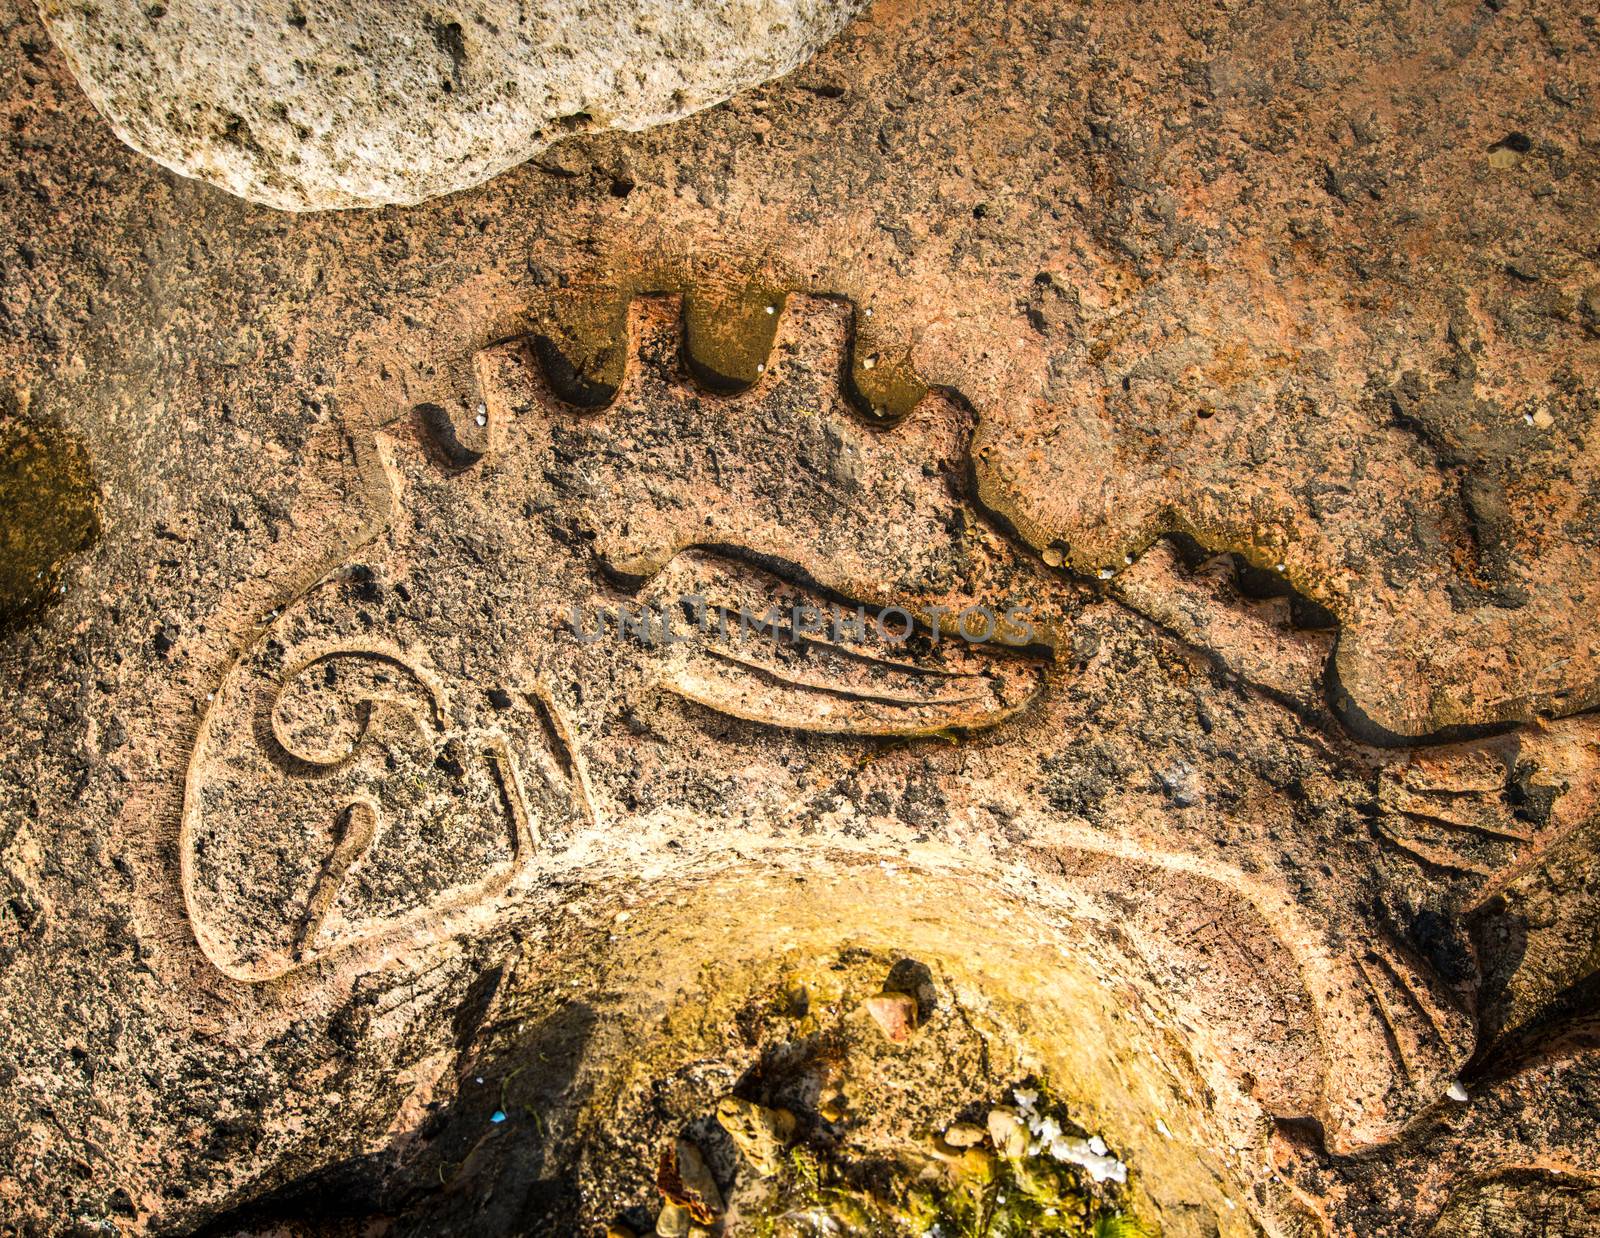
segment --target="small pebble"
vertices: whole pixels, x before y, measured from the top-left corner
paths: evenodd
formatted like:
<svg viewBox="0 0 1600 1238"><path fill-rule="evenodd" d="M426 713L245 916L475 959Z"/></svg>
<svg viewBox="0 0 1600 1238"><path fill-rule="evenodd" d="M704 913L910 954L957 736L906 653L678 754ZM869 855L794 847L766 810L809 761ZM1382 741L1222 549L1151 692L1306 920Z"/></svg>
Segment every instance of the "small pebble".
<svg viewBox="0 0 1600 1238"><path fill-rule="evenodd" d="M916 999L912 995L899 992L884 992L866 1000L864 1006L889 1040L896 1043L904 1043L918 1023L918 1008Z"/></svg>
<svg viewBox="0 0 1600 1238"><path fill-rule="evenodd" d="M998 1107L988 1112L987 1123L989 1136L996 1150L1010 1159L1019 1159L1028 1154L1030 1142L1028 1129L1017 1110L1007 1107Z"/></svg>
<svg viewBox="0 0 1600 1238"><path fill-rule="evenodd" d="M1449 1099L1458 1103L1467 1103L1470 1098L1468 1093L1459 1081L1453 1081L1448 1088L1446 1094Z"/></svg>
<svg viewBox="0 0 1600 1238"><path fill-rule="evenodd" d="M724 1201L717 1183L706 1163L698 1146L690 1140L680 1137L675 1144L676 1169L681 1184L690 1194L691 1199L696 1199L713 1215L720 1213L724 1210Z"/></svg>
<svg viewBox="0 0 1600 1238"><path fill-rule="evenodd" d="M655 1231L659 1238L687 1238L690 1228L691 1218L687 1209L677 1204L668 1202L663 1207L657 1219Z"/></svg>
<svg viewBox="0 0 1600 1238"><path fill-rule="evenodd" d="M760 1177L771 1177L783 1168L785 1150L793 1139L798 1122L792 1112L781 1108L770 1108L729 1094L719 1101L716 1114L717 1122L728 1134L744 1158Z"/></svg>

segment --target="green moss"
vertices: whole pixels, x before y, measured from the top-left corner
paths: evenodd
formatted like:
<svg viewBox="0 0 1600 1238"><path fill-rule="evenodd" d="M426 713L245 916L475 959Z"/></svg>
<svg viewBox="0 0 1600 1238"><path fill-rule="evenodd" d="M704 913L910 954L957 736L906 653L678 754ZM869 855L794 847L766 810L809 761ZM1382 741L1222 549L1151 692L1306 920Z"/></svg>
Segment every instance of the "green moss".
<svg viewBox="0 0 1600 1238"><path fill-rule="evenodd" d="M929 1173L932 1162L912 1156L889 1164L877 1159L853 1160L849 1148L794 1148L782 1173L769 1184L767 1197L749 1231L764 1238L791 1238L810 1231L823 1216L845 1233L871 1238L924 1235L946 1238L1026 1238L1031 1235L1066 1235L1075 1238L1153 1238L1153 1232L1128 1213L1125 1188L1094 1186L1075 1168L1043 1155L1009 1159L980 1146ZM1065 1123L1065 1109L1041 1084L1038 1111Z"/></svg>

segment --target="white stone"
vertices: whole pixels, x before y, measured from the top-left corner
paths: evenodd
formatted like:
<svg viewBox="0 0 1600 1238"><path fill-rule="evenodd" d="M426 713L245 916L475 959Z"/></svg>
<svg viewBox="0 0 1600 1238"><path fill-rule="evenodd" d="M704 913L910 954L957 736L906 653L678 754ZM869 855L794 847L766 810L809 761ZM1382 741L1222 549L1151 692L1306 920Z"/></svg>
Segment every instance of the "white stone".
<svg viewBox="0 0 1600 1238"><path fill-rule="evenodd" d="M173 171L205 180L249 200L292 210L406 204L476 185L573 132L642 129L686 116L797 67L839 31L865 0L455 0L447 4L389 0L39 0L40 12L81 86L124 141Z"/></svg>

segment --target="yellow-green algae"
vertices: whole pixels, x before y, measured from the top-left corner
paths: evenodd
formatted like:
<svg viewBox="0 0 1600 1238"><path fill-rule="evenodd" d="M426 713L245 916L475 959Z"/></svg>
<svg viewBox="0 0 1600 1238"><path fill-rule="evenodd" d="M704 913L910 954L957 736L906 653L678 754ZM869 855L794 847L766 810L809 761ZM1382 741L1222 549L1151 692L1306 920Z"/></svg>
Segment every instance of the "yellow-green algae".
<svg viewBox="0 0 1600 1238"><path fill-rule="evenodd" d="M534 330L544 336L569 371L565 395L597 399L620 382L625 359L625 322L628 303L636 296L652 293L675 293L684 296L687 346L693 371L710 387L751 385L770 354L779 309L790 292L829 293L829 289L813 288L792 273L761 266L710 279L683 261L656 257L618 271L604 271L575 278L565 288L553 289L532 312ZM929 390L911 366L908 345L895 339L861 306L856 308L848 377L849 393L864 413L892 421L910 412Z"/></svg>
<svg viewBox="0 0 1600 1238"><path fill-rule="evenodd" d="M930 1175L922 1164L875 1165L876 1183L864 1185L845 1156L802 1146L791 1149L784 1169L771 1184L765 1212L744 1228L754 1238L800 1238L822 1221L841 1232L872 1238L900 1238L911 1235L933 1238L1024 1238L1031 1235L1061 1235L1067 1238L1157 1238L1158 1232L1128 1213L1121 1189L1100 1190L1090 1186L1079 1172L1042 1154L1011 1157L980 1146L970 1147L941 1174ZM1071 1123L1065 1107L1055 1100L1045 1080L1033 1079L1033 1090L1041 1094L1040 1113Z"/></svg>
<svg viewBox="0 0 1600 1238"><path fill-rule="evenodd" d="M30 620L62 591L62 570L67 559L93 542L99 531L98 494L84 447L61 430L35 422L14 411L0 411L0 630Z"/></svg>

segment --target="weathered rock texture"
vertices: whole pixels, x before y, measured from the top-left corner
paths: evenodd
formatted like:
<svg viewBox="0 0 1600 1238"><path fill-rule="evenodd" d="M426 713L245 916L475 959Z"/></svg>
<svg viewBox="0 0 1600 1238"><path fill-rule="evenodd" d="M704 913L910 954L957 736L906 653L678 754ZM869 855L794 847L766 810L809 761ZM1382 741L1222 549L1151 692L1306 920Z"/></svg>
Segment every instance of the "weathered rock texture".
<svg viewBox="0 0 1600 1238"><path fill-rule="evenodd" d="M475 185L576 132L642 129L686 116L796 67L839 31L863 0L645 0L570 0L557 4L512 0L477 0L444 6L376 0L256 0L219 4L196 0L152 4L139 0L43 0L40 11L84 90L127 143L174 171L200 178L252 201L293 210L407 204Z"/></svg>
<svg viewBox="0 0 1600 1238"><path fill-rule="evenodd" d="M0 765L0 1212L21 1231L316 1228L334 1200L399 1232L574 1233L658 1206L654 1158L729 1093L819 1119L825 1103L761 1072L804 1028L777 1008L791 978L824 975L857 1011L897 956L926 966L933 996L903 1043L872 1039L899 1107L849 1099L861 1132L947 1128L1005 1077L1045 1072L1130 1168L1131 1198L1170 1235L1595 1232L1600 781L1595 279L1600 31L1577 9L1426 1L1279 6L879 3L799 73L660 131L579 136L470 193L404 211L285 216L159 172L101 128L36 19L0 0L4 134L0 381L43 442L80 444L99 539L53 566L57 602L4 638ZM681 598L905 608L922 630L904 645L862 637L577 640L564 608L675 607ZM938 611L973 602L1030 611L1028 643L931 639Z"/></svg>

